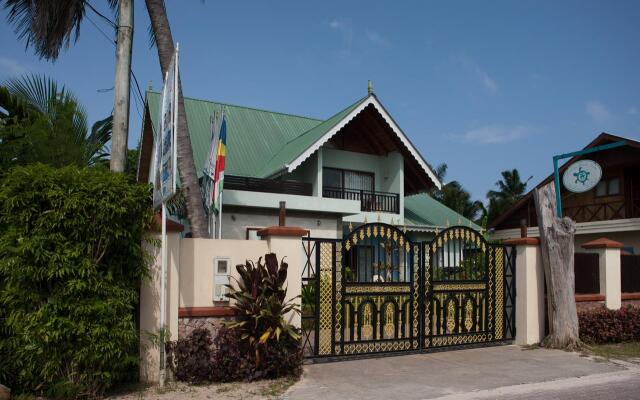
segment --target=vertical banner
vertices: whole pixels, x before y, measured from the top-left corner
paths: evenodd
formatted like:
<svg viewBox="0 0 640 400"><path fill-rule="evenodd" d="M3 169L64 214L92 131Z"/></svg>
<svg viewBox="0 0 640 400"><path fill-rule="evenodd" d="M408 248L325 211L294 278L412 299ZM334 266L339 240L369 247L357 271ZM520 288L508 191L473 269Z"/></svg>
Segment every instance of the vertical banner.
<svg viewBox="0 0 640 400"><path fill-rule="evenodd" d="M177 127L178 63L178 49L176 45L176 51L172 58L171 62L166 74L162 92L161 108L160 113L160 138L156 152L158 156L158 176L155 181L159 181L159 195L154 197L154 202L159 201L165 203L172 198L176 191L177 162L177 149L176 145Z"/></svg>

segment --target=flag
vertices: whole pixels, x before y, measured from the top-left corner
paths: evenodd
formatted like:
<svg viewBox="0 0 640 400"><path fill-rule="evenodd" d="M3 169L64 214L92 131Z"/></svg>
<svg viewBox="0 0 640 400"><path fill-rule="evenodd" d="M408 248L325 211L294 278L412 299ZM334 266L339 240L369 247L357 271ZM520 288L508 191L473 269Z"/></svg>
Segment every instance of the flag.
<svg viewBox="0 0 640 400"><path fill-rule="evenodd" d="M217 214L221 208L222 193L224 180L224 174L226 154L226 119L223 113L217 146L214 179L214 187L212 199L213 203L213 211Z"/></svg>
<svg viewBox="0 0 640 400"><path fill-rule="evenodd" d="M211 212L213 204L213 199L214 179L216 159L217 143L217 135L219 131L219 114L216 112L214 117L211 120L211 138L210 145L203 169L203 177L202 188L203 202L207 213Z"/></svg>

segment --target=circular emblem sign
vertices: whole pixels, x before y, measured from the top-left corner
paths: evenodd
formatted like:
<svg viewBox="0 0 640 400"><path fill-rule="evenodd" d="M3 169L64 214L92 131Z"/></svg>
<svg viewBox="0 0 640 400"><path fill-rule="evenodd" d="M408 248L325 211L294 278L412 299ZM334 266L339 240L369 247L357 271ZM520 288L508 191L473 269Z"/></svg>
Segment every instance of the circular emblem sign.
<svg viewBox="0 0 640 400"><path fill-rule="evenodd" d="M572 192L579 193L585 192L595 187L602 177L602 171L600 165L594 161L590 160L580 160L570 165L565 171L563 175L563 183L566 189Z"/></svg>

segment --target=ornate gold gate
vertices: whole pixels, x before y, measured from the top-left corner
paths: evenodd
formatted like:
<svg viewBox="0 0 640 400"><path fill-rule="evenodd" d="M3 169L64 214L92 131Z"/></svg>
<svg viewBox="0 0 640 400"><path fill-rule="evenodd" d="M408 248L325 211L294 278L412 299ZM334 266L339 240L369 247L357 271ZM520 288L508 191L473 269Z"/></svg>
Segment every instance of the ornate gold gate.
<svg viewBox="0 0 640 400"><path fill-rule="evenodd" d="M514 256L511 248L487 243L480 233L466 227L452 227L437 234L432 242L412 242L402 231L391 225L376 223L359 226L341 240L304 238L303 245L307 258L303 276L303 347L307 356L320 357L424 350L435 347L452 346L508 340L515 336L515 304Z"/></svg>

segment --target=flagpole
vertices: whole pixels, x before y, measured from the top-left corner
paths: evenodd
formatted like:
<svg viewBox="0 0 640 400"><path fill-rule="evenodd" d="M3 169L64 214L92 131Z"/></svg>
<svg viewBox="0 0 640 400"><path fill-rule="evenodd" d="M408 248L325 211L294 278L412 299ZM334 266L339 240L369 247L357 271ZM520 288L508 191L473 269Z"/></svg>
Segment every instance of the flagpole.
<svg viewBox="0 0 640 400"><path fill-rule="evenodd" d="M161 236L162 234L161 243L161 272L160 309L160 373L159 382L161 387L163 387L165 382L166 370L165 366L166 356L164 346L166 330L165 328L166 322L166 284L167 262L168 253L167 250L166 219L166 206L164 201L162 204L161 223L162 227Z"/></svg>
<svg viewBox="0 0 640 400"><path fill-rule="evenodd" d="M223 192L221 187L220 191L219 200L219 212L218 231L218 239L222 239L221 232L222 234L222 194Z"/></svg>

